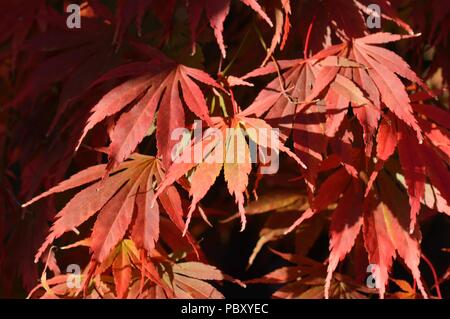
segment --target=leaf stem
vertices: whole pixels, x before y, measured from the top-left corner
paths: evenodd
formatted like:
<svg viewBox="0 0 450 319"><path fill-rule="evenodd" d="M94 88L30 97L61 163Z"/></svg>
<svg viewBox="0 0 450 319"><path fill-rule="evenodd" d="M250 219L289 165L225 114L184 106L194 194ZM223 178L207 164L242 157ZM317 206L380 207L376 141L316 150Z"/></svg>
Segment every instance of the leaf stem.
<svg viewBox="0 0 450 319"><path fill-rule="evenodd" d="M309 44L311 33L316 17L316 15L314 15L312 20L310 24L309 25L306 38L305 40L304 51L304 59L306 59L308 58L307 55Z"/></svg>
<svg viewBox="0 0 450 319"><path fill-rule="evenodd" d="M422 259L426 262L430 269L432 273L435 284L434 287L436 288L436 292L439 299L442 299L442 295L440 289L439 282L436 271L433 265L429 259L422 253L421 254Z"/></svg>

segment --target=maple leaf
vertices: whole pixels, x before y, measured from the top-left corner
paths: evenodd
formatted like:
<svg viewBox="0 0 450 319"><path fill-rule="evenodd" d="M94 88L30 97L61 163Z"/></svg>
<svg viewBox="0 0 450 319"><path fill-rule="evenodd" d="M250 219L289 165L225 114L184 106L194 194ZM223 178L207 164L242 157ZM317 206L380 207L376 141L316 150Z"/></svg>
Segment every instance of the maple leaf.
<svg viewBox="0 0 450 319"><path fill-rule="evenodd" d="M349 58L367 67L367 69L357 69L358 73L353 74L353 79L358 86L368 93L371 100L378 109L380 105L380 100L385 104L388 109L409 126L415 130L419 141L422 140L422 135L416 119L413 115L411 104L405 88L398 75L422 86L429 93L429 89L401 57L389 50L376 46L378 44L391 42L410 37L380 32L362 38L354 39L351 47L347 46L343 46L343 54ZM374 125L378 122L375 117L379 117L379 112L372 114L368 113L357 116L365 130L365 134L373 134L374 130ZM348 56L346 53L348 49Z"/></svg>
<svg viewBox="0 0 450 319"><path fill-rule="evenodd" d="M275 31L271 41L271 43L267 50L266 56L261 65L265 65L275 51L277 45L280 45L280 48L282 51L286 44L291 26L290 20L291 10L290 0L280 0L280 3L275 3L273 9L275 16Z"/></svg>
<svg viewBox="0 0 450 319"><path fill-rule="evenodd" d="M377 176L379 171L383 168L384 163L394 152L396 148L398 140L397 134L396 121L387 119L389 120L382 120L379 127L376 141L377 143L376 150L377 162L373 171L367 184L366 193L366 197L370 190Z"/></svg>
<svg viewBox="0 0 450 319"><path fill-rule="evenodd" d="M223 273L216 268L212 266L197 262L185 262L175 264L172 269L174 276L173 281L175 296L179 298L186 298L187 296L191 296L195 298L222 299L225 297L210 284L205 281L208 280L217 280L221 281L226 278Z"/></svg>
<svg viewBox="0 0 450 319"><path fill-rule="evenodd" d="M360 190L361 186L357 183L352 183L345 192L332 216L330 231L331 235L330 242L330 256L328 262L327 276L325 282L325 298L328 299L332 276L333 271L336 269L339 261L344 259L345 256L352 248L363 224L363 220L361 212L363 207L363 197Z"/></svg>
<svg viewBox="0 0 450 319"><path fill-rule="evenodd" d="M137 0L135 1L119 0L117 4L116 16L115 22L116 22L114 38L114 43L120 46L127 28L134 18L136 20L136 24L138 36L142 34L142 25L143 19L147 10L151 7L153 0Z"/></svg>
<svg viewBox="0 0 450 319"><path fill-rule="evenodd" d="M104 164L91 167L74 175L70 178L24 204L23 208L37 201L52 194L62 192L89 183L95 182L77 193L56 216L55 221L46 240L36 254L35 261L43 254L51 243L65 233L74 230L93 215L99 213L92 231L90 246L94 258L101 262L106 258L111 250L122 239L132 223L133 215L137 215L137 220L142 224L132 227L132 236L136 238L138 247L151 251L154 247L159 235L158 229L159 219L158 209L147 204L152 200L152 189L163 177L160 162L153 157L134 154L129 161L124 162L112 171L112 175L102 180L106 168ZM160 196L160 203L170 218L177 227L185 228L182 219L181 203L178 194L171 188Z"/></svg>
<svg viewBox="0 0 450 319"><path fill-rule="evenodd" d="M367 195L377 177L378 173L382 168L387 160L394 152L397 147L398 149L400 164L409 196L411 224L409 229L413 230L416 222L416 217L420 209L420 204L424 202L425 191L427 178L431 180L431 184L428 184L434 194L428 197L428 205L433 200L432 208L437 205L437 211L448 213L448 207L449 195L447 191L446 181L447 171L445 165L439 155L443 150L442 154L446 153L445 145L449 145L449 138L442 129L436 126L434 128L438 133L433 132L432 126L419 117L419 124L425 135L425 143L421 144L411 136L412 132L403 122L396 121L389 113L387 119L382 121L379 130L377 138L377 162L368 182L366 190ZM426 114L432 112L439 112L439 109L432 105L428 105L427 110L421 110ZM421 106L417 104L414 107L420 110ZM445 118L445 114L442 114L441 120ZM416 156L417 151L422 155Z"/></svg>
<svg viewBox="0 0 450 319"><path fill-rule="evenodd" d="M226 280L243 285L241 282L228 276L215 267L198 261L184 261L172 260L162 252L154 251L151 258L141 253L132 239L125 239L120 241L103 262L97 264L89 263L83 271L81 275L84 284L87 288L84 292L84 296L89 298L155 298L150 295L156 292L160 298L223 298L222 294L207 281L222 281ZM44 288L45 292L40 298L76 297L81 294L81 290L67 286L67 275L56 275L47 280L45 269L43 275L44 281L32 289L30 296L34 296L39 289ZM64 247L64 249L76 247L72 244L71 247ZM112 279L108 274L111 269Z"/></svg>
<svg viewBox="0 0 450 319"><path fill-rule="evenodd" d="M197 1L188 1L187 4L188 9L192 43L193 50L195 50L195 44L197 36L196 31L198 25L203 11L205 12L211 27L213 28L216 39L223 57L226 58L226 51L223 36L224 22L229 13L230 5L230 0L215 0L213 1L203 0ZM272 22L256 0L240 0L241 2L250 7L256 12L271 26L273 26Z"/></svg>
<svg viewBox="0 0 450 319"><path fill-rule="evenodd" d="M323 287L325 280L326 272L326 268L323 264L309 258L293 254L283 253L273 250L271 251L290 263L295 264L292 266L287 266L279 268L259 278L249 280L245 283L283 284L283 286L273 293L272 298L293 299L320 299L325 297ZM369 295L374 293L374 290L365 287L357 284L350 278L342 274L336 274L332 284L332 298L345 299L365 299Z"/></svg>
<svg viewBox="0 0 450 319"><path fill-rule="evenodd" d="M432 60L429 73L427 72L426 77L431 80L436 78L443 83L438 86L441 86L450 83L450 64L446 58L449 47L447 39L450 32L450 28L446 22L450 14L450 7L448 3L434 0L428 3L422 2L412 2L408 18L417 30L419 32L423 35L423 41L429 43L436 50ZM415 61L419 61L420 57L419 54L415 59ZM415 44L411 44L411 49Z"/></svg>
<svg viewBox="0 0 450 319"><path fill-rule="evenodd" d="M47 7L44 0L38 0L31 3L28 1L15 1L13 2L5 0L0 1L0 6L5 17L0 24L0 45L9 39L11 39L11 53L13 70L15 67L19 51L21 50L26 39L35 24L38 26L41 31L46 29L48 17L46 15Z"/></svg>
<svg viewBox="0 0 450 319"><path fill-rule="evenodd" d="M333 54L355 62L361 66L349 68L345 65L338 70L339 74L327 72L333 80L328 80L329 90L325 98L327 109L333 108L345 110L349 102L364 131L364 139L366 146L366 155L370 155L372 147L372 137L376 130L381 114L381 102L400 119L415 130L419 141L423 140L421 130L413 113L408 94L398 75L420 85L429 93L429 89L418 76L414 73L402 58L393 52L375 45L399 40L410 36L403 36L386 33L376 33L325 49L325 52L333 52ZM327 118L326 129L327 135L332 136L337 130L339 124L346 112L340 112ZM328 71L325 67L324 72Z"/></svg>
<svg viewBox="0 0 450 319"><path fill-rule="evenodd" d="M428 88L400 57L391 51L374 45L389 42L395 41L412 36L403 36L386 33L376 33L325 49L306 60L280 61L278 66L274 64L251 72L243 77L243 79L275 72L280 68L290 68L286 72L270 83L257 97L254 102L246 111L260 115L267 112L266 119L283 119L283 123L290 125L301 113L310 109L309 105L314 105L313 101L323 90L327 91L324 97L325 107L321 110L327 112L327 119L324 126L326 136L334 136L346 113L347 107L350 104L364 130L364 138L366 145L366 154L371 155L372 137L376 130L381 114L381 101L385 104L396 116L416 131L418 139L422 140L421 130L414 115L408 95L404 86L397 74L420 85L429 92ZM320 152L310 150L307 154L310 159L316 163L321 160ZM309 130L321 130L320 125L316 128L309 126ZM306 142L299 137L300 146ZM307 144L303 151L310 149ZM310 179L314 179L313 172Z"/></svg>
<svg viewBox="0 0 450 319"><path fill-rule="evenodd" d="M309 209L304 212L291 226L286 232L287 233L291 231L301 224L304 220L311 218L315 214L320 211L326 208L331 204L335 202L345 190L349 184L351 180L351 178L344 168L340 168L328 177L322 184L318 190L317 194L314 198Z"/></svg>
<svg viewBox="0 0 450 319"><path fill-rule="evenodd" d="M150 0L142 0L132 1L122 0L118 2L116 14L116 29L114 38L114 42L120 45L124 36L126 30L134 19L136 24L138 35L142 35L142 25L143 19L147 11L151 10L166 26L171 24L171 20L175 9L176 4L176 0L171 0L165 3L157 2ZM189 27L191 35L191 41L192 53L195 53L195 46L198 33L198 28L203 12L205 13L211 27L214 31L215 37L224 59L226 55L225 46L223 36L224 22L228 15L230 8L230 0L195 0L193 1L186 1L185 4L188 13ZM251 8L257 13L272 27L273 23L260 5L257 0L240 0L242 3ZM284 9L288 11L288 5L286 0L282 0Z"/></svg>
<svg viewBox="0 0 450 319"><path fill-rule="evenodd" d="M425 204L429 205L432 208L449 215L450 205L450 197L448 181L448 170L445 165L450 162L450 137L448 131L450 127L450 118L449 114L434 104L427 104L425 101L433 98L430 95L417 93L411 96L412 104L413 108L417 113L419 120L419 125L424 133L425 137L423 145L419 145L417 141L409 140L411 148L418 149L419 158L416 159L415 164L420 167L418 173L425 171L425 175L431 184L426 184L425 187L429 186L425 194L419 193L419 195L426 196ZM425 195L431 190L432 196ZM404 129L404 135L408 134Z"/></svg>
<svg viewBox="0 0 450 319"><path fill-rule="evenodd" d="M263 90L249 109L261 114L271 108L265 119L276 118L288 118L287 123L292 123L294 116L299 117L296 113L302 113L302 109L308 110L308 106L319 94L322 90L327 89L324 98L327 114L327 119L325 125L325 135L334 136L346 113L349 103L364 130L364 138L366 146L366 154L370 156L372 145L372 137L376 130L381 114L381 101L400 119L416 131L418 139L422 140L421 130L414 115L408 95L405 88L398 75L420 85L429 93L430 90L399 56L393 52L375 45L399 40L410 36L403 36L386 33L377 33L330 47L319 52L308 60L301 60L300 65L308 61L317 67L309 69L310 74L307 78L302 71L297 75L292 75L294 71L299 72L299 65L283 74L284 83L278 78L278 83L274 80ZM274 66L254 71L243 77L244 79L273 72ZM299 91L304 95L296 96L298 82L307 88ZM320 153L310 151L309 158L312 154L316 163L320 158ZM282 67L296 65L293 61L287 63L283 61ZM287 92L289 98L285 98L286 88L293 91L293 95ZM334 64L330 65L325 62L337 58ZM298 79L296 84L292 84L293 79ZM349 60L340 61L342 57Z"/></svg>
<svg viewBox="0 0 450 319"><path fill-rule="evenodd" d="M368 100L354 83L338 73L341 68L348 70L361 68L362 65L345 58L339 58L333 55L339 53L340 47L336 46L324 50L305 60L276 61L249 73L242 78L246 79L277 72L279 76L269 83L258 95L254 101L243 113L261 116L266 113L265 118L272 125L281 129L281 135L285 140L292 130L295 152L305 163L308 169L305 173L305 178L310 192L314 192L317 170L327 146L328 138L334 136L345 116L348 104L351 102L360 106L365 105L372 107L372 103ZM317 102L319 96L323 98L323 102ZM288 69L281 74L279 69ZM322 91L326 91L325 96Z"/></svg>
<svg viewBox="0 0 450 319"><path fill-rule="evenodd" d="M333 212L330 230L331 235L330 242L330 254L325 286L325 297L328 298L333 273L339 261L344 259L353 247L362 225L365 246L369 256L369 263L377 265L379 269L377 280L380 296L384 297L389 271L392 266L392 260L398 252L412 273L424 298L428 297L421 281L419 268L420 256L420 232L416 224L410 232L411 223L406 196L387 177L383 171L377 180L379 192L377 198L372 191L364 200L362 184L358 181L352 180L345 168L341 168L325 180L321 186L309 209L304 212L292 225L286 232L287 233L320 211L324 210L329 204L337 201L342 196L335 211Z"/></svg>
<svg viewBox="0 0 450 319"><path fill-rule="evenodd" d="M301 207L306 203L307 199L300 192L289 189L278 190L274 189L273 192L260 196L254 201L248 203L245 207L246 215L255 215L267 213L273 211L278 212L282 212ZM239 217L239 213L236 214L225 219L221 222L226 223Z"/></svg>
<svg viewBox="0 0 450 319"><path fill-rule="evenodd" d="M52 30L35 36L24 44L23 52L31 56L37 52L45 57L37 66L32 68L21 85L20 90L10 104L19 106L29 99L36 100L40 93L56 83L61 83L61 89L59 95L59 106L48 129L47 135L52 133L58 123L74 103L79 100L88 89L106 79L98 78L103 74L118 64L121 54L114 51L110 44L113 36L113 28L97 18L89 18L83 21L83 29L74 29ZM79 118L75 117L68 121L78 124Z"/></svg>
<svg viewBox="0 0 450 319"><path fill-rule="evenodd" d="M365 216L365 220L364 232L366 248L369 254L369 262L377 264L380 270L379 279L380 291L380 295L384 296L384 287L387 282L389 269L392 263L391 259L395 256L395 250L403 258L406 264L411 270L414 278L417 282L419 288L424 298L428 298L420 279L420 272L418 267L420 260L420 248L419 244L421 237L420 232L416 226L411 234L409 230L409 219L408 210L405 206L406 201L405 197L391 181L383 174L381 174L380 187L381 196L384 202L380 203L375 200L371 210ZM391 197L395 194L396 201Z"/></svg>
<svg viewBox="0 0 450 319"><path fill-rule="evenodd" d="M245 134L257 145L265 149L269 149L277 154L281 151L286 153L297 161L300 165L304 165L301 160L286 147L276 138L271 137L272 128L263 120L244 116L241 112L225 122L223 118L212 118L221 134L210 133L204 135L200 141L192 140L188 146L181 152L178 158L168 169L166 177L156 193L156 198L166 188L194 168L196 169L192 176L190 192L192 200L186 224L186 230L197 204L206 194L223 168L225 180L230 194L234 196L239 209L241 220L241 231L245 228L246 222L244 204L244 193L248 184L248 177L252 167L252 160L249 147L246 141ZM199 156L199 161L193 160Z"/></svg>
<svg viewBox="0 0 450 319"><path fill-rule="evenodd" d="M317 52L331 45L336 37L341 41L364 36L371 31L368 27L367 22L367 18L376 17L380 19L390 20L394 22L409 34L413 34L414 32L409 24L399 18L397 11L392 5L392 1L384 0L377 0L373 1L363 0L325 0L318 3L314 1L305 1L301 3L297 15L293 21L298 21L298 26L299 32L305 42L306 49L310 49L313 53ZM379 17L370 5L379 5L381 13ZM313 32L314 36L308 37L310 30Z"/></svg>
<svg viewBox="0 0 450 319"><path fill-rule="evenodd" d="M113 272L116 289L116 293L118 298L122 298L126 295L132 278L132 274L131 261L126 249L127 249L123 240L120 245L114 261L112 265L112 272Z"/></svg>
<svg viewBox="0 0 450 319"><path fill-rule="evenodd" d="M131 69L143 72L144 74L127 81L108 92L94 107L81 136L79 144L94 126L105 119L120 112L131 103L131 108L120 116L110 134L111 142L108 151L110 162L109 168L113 167L120 163L130 155L145 136L155 117L155 113L159 110L156 120L158 124L156 133L159 153L162 157L165 166L169 166L171 159L171 152L175 143L170 137L175 128L183 128L185 123L183 104L180 96L182 93L183 100L191 111L201 119L210 124L211 120L208 114L208 109L202 91L192 79L220 88L208 74L200 70L177 64L166 59L162 61L157 60L149 63L132 64ZM128 66L119 67L129 70ZM117 69L110 72L119 72ZM178 87L181 86L181 93Z"/></svg>
<svg viewBox="0 0 450 319"><path fill-rule="evenodd" d="M131 281L139 282L137 295L141 295L144 289L144 280L161 288L170 296L172 296L171 290L163 282L158 272L158 262L150 259L147 254L143 253L138 247L134 241L130 239L122 239L108 255L103 262L95 265L90 272L94 276L100 276L100 279L111 269L114 281L115 297L120 298L130 297L134 293ZM140 275L140 280L135 279L138 272ZM93 280L87 276L86 281ZM152 251L151 254L159 254L155 251Z"/></svg>
<svg viewBox="0 0 450 319"><path fill-rule="evenodd" d="M413 289L407 281L396 279L392 279L392 281L402 290L393 294L392 293L392 297L400 299L416 299L416 293L415 289Z"/></svg>
<svg viewBox="0 0 450 319"><path fill-rule="evenodd" d="M243 80L274 73L278 73L284 70L278 77L269 83L258 95L249 107L242 111L244 115L254 114L260 116L269 111L266 117L268 119L292 116L295 112L297 104L301 106L297 111L309 104L330 84L338 72L340 67L357 67L362 66L347 59L338 59L332 55L339 52L340 48L336 46L324 50L320 52L308 59L283 60L272 62L263 67L253 70L242 77ZM323 69L323 73L319 74Z"/></svg>
<svg viewBox="0 0 450 319"><path fill-rule="evenodd" d="M277 194L275 191L272 197L270 193L264 196L259 197L257 201L251 203L245 208L247 216L264 213L272 211L273 213L269 215L264 225L259 232L259 237L248 260L247 269L251 266L265 244L284 238L285 232L296 219L298 211L305 211L309 206L306 196L297 193L289 194L286 190ZM307 251L321 232L323 225L322 223L311 223L298 229L297 234L303 236L301 244L302 251ZM269 200L271 205L266 208L267 205L262 204ZM264 209L260 211L260 209L254 210L259 207ZM282 194L286 195L283 199ZM258 204L261 200L262 203Z"/></svg>
<svg viewBox="0 0 450 319"><path fill-rule="evenodd" d="M409 203L411 208L410 213L411 222L410 225L410 230L413 231L416 223L416 217L420 209L420 202L424 195L425 191L425 167L421 159L414 156L415 155L410 153L415 149L417 149L416 144L413 138L411 138L411 132L402 126L401 127L398 148L400 162L407 186L409 198Z"/></svg>

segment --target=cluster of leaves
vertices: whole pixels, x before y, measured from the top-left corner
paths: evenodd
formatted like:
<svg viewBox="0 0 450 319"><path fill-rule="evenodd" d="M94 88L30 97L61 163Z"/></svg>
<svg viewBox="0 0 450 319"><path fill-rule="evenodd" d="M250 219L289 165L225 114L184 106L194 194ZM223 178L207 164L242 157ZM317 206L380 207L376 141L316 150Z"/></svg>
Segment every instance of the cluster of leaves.
<svg viewBox="0 0 450 319"><path fill-rule="evenodd" d="M439 1L361 0L225 0L159 1L145 0L80 0L81 28L67 28L66 1L0 1L0 236L0 295L39 298L223 298L219 284L226 282L243 287L259 283L279 286L274 298L367 298L371 297L412 298L444 297L440 286L448 281L448 232L450 209L450 119L447 86L450 81L448 50L450 28L437 29L450 16L450 6ZM265 219L247 266L257 267L259 256L274 254L282 268L261 267L258 278L237 280L224 273L231 260L211 266L206 225L222 235L225 247L233 234L236 217L243 232L260 218ZM274 175L261 174L268 161L259 157L255 164L250 154L252 144L280 158L280 171ZM178 127L193 132L174 161L173 152L179 143L171 137ZM369 29L365 21L372 13L370 3L380 6L383 29ZM59 268L76 263L82 267L81 285L67 285L72 275ZM438 271L422 250L422 228L433 244ZM368 265L375 265L377 289L366 286ZM273 144L256 132L269 132L279 128L280 140ZM225 139L215 139L206 133L213 127L224 134L234 132ZM212 160L215 155L243 159L233 162ZM443 237L432 234L436 220ZM320 246L324 236L329 243L328 248ZM200 125L205 135L194 136ZM413 284L408 281L407 273L412 274Z"/></svg>

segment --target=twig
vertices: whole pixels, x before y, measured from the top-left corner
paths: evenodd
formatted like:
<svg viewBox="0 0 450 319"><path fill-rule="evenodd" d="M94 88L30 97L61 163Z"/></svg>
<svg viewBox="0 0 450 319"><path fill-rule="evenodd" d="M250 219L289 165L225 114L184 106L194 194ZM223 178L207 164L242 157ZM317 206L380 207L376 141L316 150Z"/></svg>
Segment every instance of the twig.
<svg viewBox="0 0 450 319"><path fill-rule="evenodd" d="M426 262L430 269L432 273L435 284L433 287L435 287L437 295L439 299L442 299L442 295L440 289L439 282L436 271L433 265L429 259L422 253L421 254L422 259Z"/></svg>

